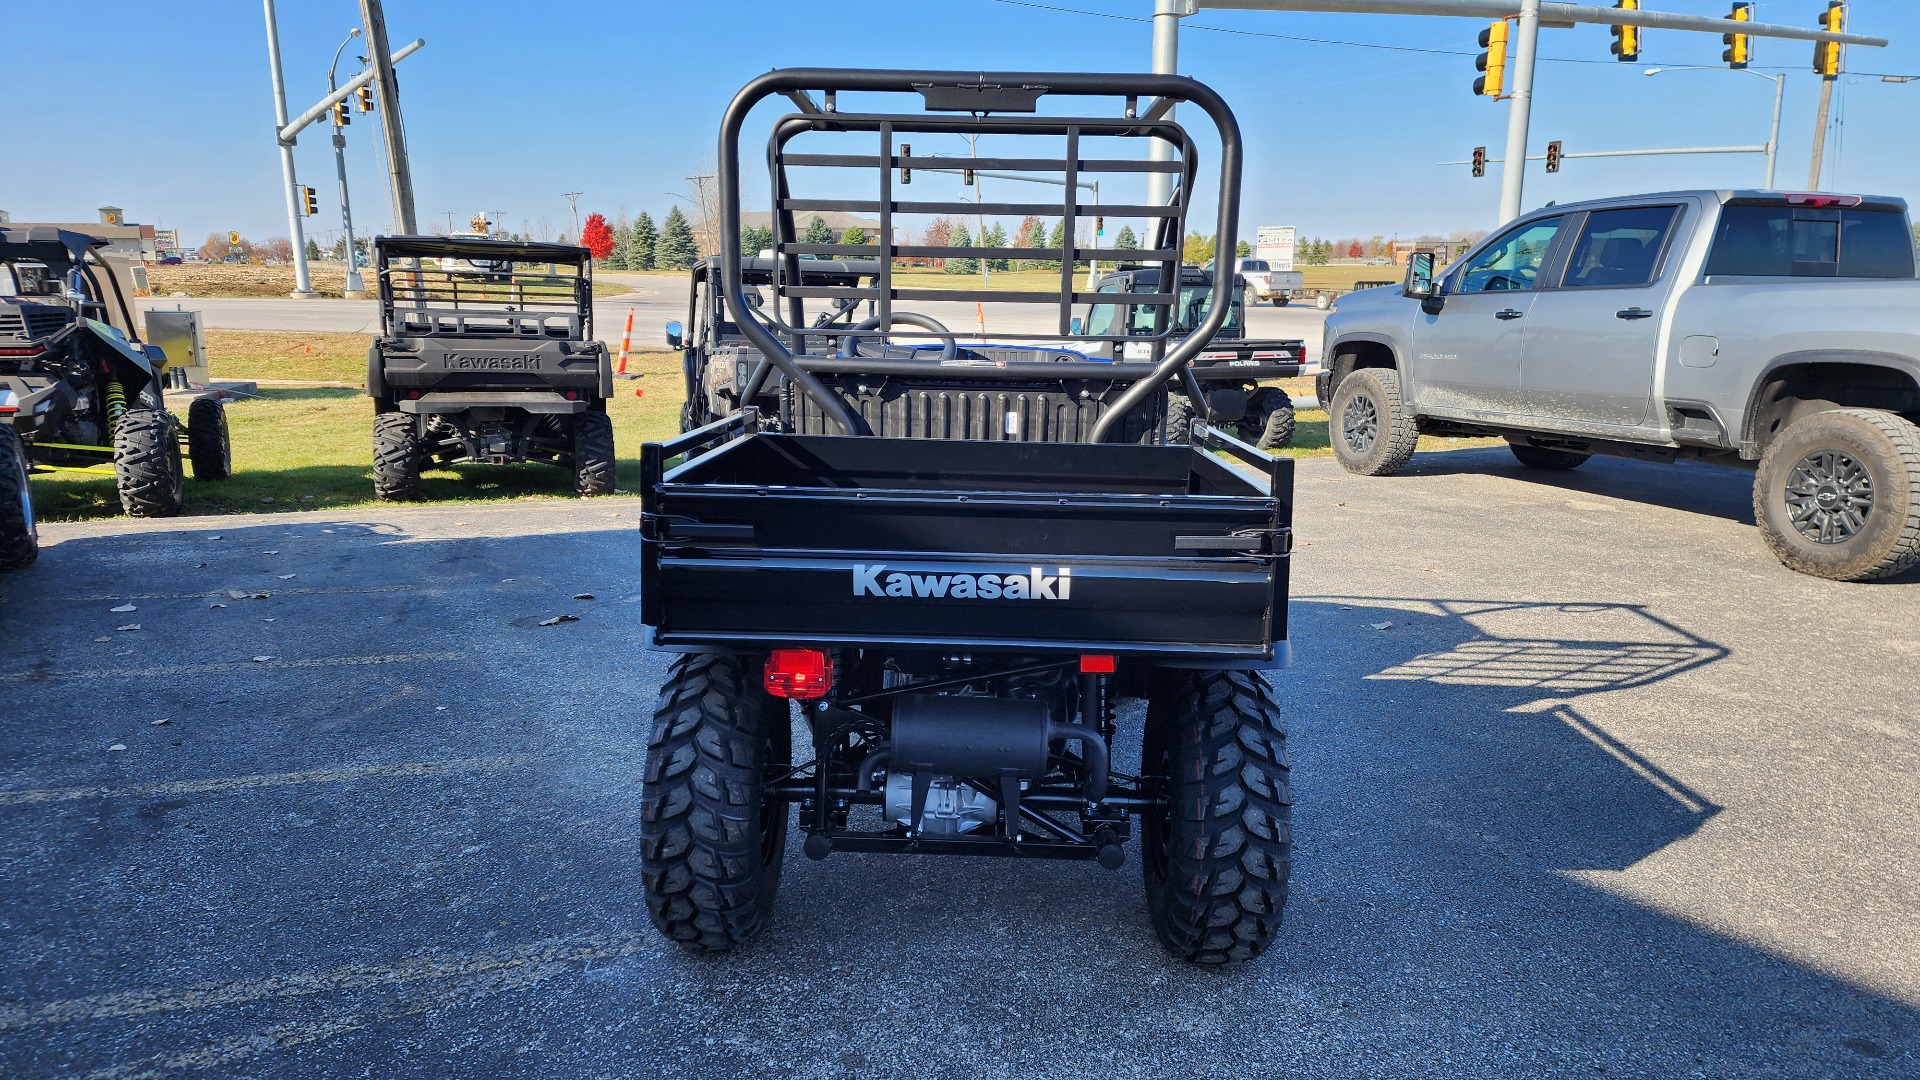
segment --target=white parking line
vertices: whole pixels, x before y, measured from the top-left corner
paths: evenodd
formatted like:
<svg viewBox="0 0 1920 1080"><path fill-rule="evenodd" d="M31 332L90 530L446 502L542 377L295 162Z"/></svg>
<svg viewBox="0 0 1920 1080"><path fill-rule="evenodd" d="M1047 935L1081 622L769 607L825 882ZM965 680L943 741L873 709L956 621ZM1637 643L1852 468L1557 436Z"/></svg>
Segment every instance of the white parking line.
<svg viewBox="0 0 1920 1080"><path fill-rule="evenodd" d="M0 790L0 806L28 805L96 798L148 797L214 793L318 783L340 782L375 777L412 777L510 768L526 763L525 757L508 756L381 764L132 785Z"/></svg>

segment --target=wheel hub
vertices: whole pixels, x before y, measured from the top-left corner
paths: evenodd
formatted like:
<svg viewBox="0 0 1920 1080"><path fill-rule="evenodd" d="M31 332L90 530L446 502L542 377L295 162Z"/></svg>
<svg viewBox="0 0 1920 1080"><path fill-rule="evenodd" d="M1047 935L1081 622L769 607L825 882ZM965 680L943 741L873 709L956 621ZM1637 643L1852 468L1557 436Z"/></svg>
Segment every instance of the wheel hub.
<svg viewBox="0 0 1920 1080"><path fill-rule="evenodd" d="M1378 435L1379 422L1378 411L1370 398L1360 396L1352 399L1342 414L1342 434L1349 448L1355 454L1365 454L1371 449Z"/></svg>
<svg viewBox="0 0 1920 1080"><path fill-rule="evenodd" d="M1861 532L1871 512L1875 495L1872 477L1862 463L1841 450L1817 450L1802 458L1788 478L1784 494L1792 525L1804 537L1818 544L1837 544L1846 542Z"/></svg>

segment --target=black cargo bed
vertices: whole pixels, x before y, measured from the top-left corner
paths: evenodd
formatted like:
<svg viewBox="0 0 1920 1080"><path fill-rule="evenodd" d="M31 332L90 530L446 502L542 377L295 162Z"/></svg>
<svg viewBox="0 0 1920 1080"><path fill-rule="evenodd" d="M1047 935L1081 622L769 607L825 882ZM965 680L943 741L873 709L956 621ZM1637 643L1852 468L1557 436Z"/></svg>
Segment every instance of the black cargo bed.
<svg viewBox="0 0 1920 1080"><path fill-rule="evenodd" d="M692 650L808 646L956 647L973 651L1146 654L1170 663L1188 657L1212 666L1284 662L1287 553L1290 549L1292 460L1269 457L1215 432L1205 432L1208 447L867 438L758 433L749 415L644 450L642 614L658 647ZM730 434L721 447L663 474L668 456ZM1261 470L1257 474L1235 468L1206 449L1231 452Z"/></svg>

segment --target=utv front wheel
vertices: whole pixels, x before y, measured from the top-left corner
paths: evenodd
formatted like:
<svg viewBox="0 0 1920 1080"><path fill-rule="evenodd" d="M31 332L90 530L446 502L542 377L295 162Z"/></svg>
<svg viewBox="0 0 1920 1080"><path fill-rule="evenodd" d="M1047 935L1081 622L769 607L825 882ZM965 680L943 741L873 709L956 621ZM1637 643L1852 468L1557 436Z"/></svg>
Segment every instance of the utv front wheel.
<svg viewBox="0 0 1920 1080"><path fill-rule="evenodd" d="M785 702L764 692L759 664L729 655L695 654L675 658L663 687L648 746L641 805L642 878L649 915L663 934L692 951L725 952L755 936L769 920L788 830L787 804L766 796L767 775L788 770L791 756L790 715Z"/></svg>
<svg viewBox="0 0 1920 1080"><path fill-rule="evenodd" d="M1352 371L1339 382L1330 405L1330 441L1337 461L1351 473L1374 476L1390 475L1403 469L1410 460L1418 440L1418 430L1403 400L1397 371L1390 368L1364 368Z"/></svg>
<svg viewBox="0 0 1920 1080"><path fill-rule="evenodd" d="M572 461L576 492L583 497L613 494L615 488L615 456L613 427L606 413L588 412L574 417Z"/></svg>
<svg viewBox="0 0 1920 1080"><path fill-rule="evenodd" d="M29 486L27 459L23 445L10 427L0 427L0 572L22 568L36 561L38 553L36 523Z"/></svg>
<svg viewBox="0 0 1920 1080"><path fill-rule="evenodd" d="M232 472L230 435L224 404L210 396L193 400L189 407L187 429L189 458L195 480L217 480L229 478Z"/></svg>
<svg viewBox="0 0 1920 1080"><path fill-rule="evenodd" d="M184 503L184 470L175 419L162 408L131 409L121 417L114 433L114 462L117 488L125 512L132 517L165 517L179 515Z"/></svg>
<svg viewBox="0 0 1920 1080"><path fill-rule="evenodd" d="M1755 516L1766 543L1783 564L1802 573L1842 581L1866 581L1897 575L1920 561L1920 427L1892 412L1852 408L1818 412L1788 425L1767 448L1756 473L1753 496Z"/></svg>
<svg viewBox="0 0 1920 1080"><path fill-rule="evenodd" d="M1291 795L1285 738L1273 693L1259 673L1231 671L1182 671L1171 673L1150 700L1145 732L1143 772L1166 778L1166 806L1142 814L1142 860L1150 919L1162 944L1181 959L1213 966L1250 959L1265 950L1278 930L1285 904L1290 862Z"/></svg>
<svg viewBox="0 0 1920 1080"><path fill-rule="evenodd" d="M1285 390L1274 387L1261 387L1250 396L1244 417L1237 425L1239 437L1262 450L1280 449L1290 445L1295 434L1295 412L1291 397Z"/></svg>
<svg viewBox="0 0 1920 1080"><path fill-rule="evenodd" d="M420 474L422 451L417 422L413 416L396 412L378 414L375 419L373 438L374 449L373 470L376 497L385 501L419 501L422 497Z"/></svg>

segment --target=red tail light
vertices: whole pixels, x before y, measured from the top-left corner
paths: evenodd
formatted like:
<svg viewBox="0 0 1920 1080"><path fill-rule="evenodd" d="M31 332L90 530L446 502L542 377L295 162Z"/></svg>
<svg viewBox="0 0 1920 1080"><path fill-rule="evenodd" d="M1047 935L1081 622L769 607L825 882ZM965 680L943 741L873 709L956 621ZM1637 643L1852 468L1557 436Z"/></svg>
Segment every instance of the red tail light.
<svg viewBox="0 0 1920 1080"><path fill-rule="evenodd" d="M1115 657L1111 655L1089 654L1082 654L1079 660L1079 670L1083 673L1113 673L1115 669Z"/></svg>
<svg viewBox="0 0 1920 1080"><path fill-rule="evenodd" d="M831 667L825 651L811 649L777 649L772 651L765 668L764 685L768 693L777 697L801 700L823 698L831 688Z"/></svg>
<svg viewBox="0 0 1920 1080"><path fill-rule="evenodd" d="M0 348L0 356L36 356L46 352L45 347L40 345L22 347L8 347Z"/></svg>

